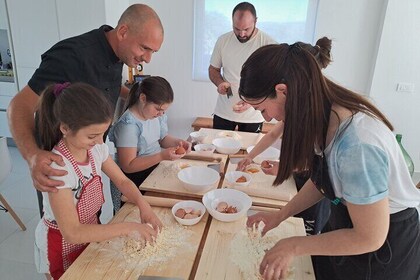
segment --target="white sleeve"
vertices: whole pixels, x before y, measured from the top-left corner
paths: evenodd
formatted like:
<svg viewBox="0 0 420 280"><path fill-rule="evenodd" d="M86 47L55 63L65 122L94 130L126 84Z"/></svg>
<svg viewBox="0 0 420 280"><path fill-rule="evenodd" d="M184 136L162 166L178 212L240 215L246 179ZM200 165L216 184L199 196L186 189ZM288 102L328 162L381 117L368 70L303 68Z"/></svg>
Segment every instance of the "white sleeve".
<svg viewBox="0 0 420 280"><path fill-rule="evenodd" d="M221 48L221 37L219 37L217 41L213 50L212 55L210 61L211 66L212 66L219 69L222 67L222 63Z"/></svg>
<svg viewBox="0 0 420 280"><path fill-rule="evenodd" d="M60 166L54 162L52 162L50 166L55 169L63 170L67 171L67 174L63 176L49 176L49 178L54 180L63 181L64 185L56 188L61 189L68 188L73 189L77 187L78 183L78 179L71 164L68 160L63 157L64 162L66 166Z"/></svg>

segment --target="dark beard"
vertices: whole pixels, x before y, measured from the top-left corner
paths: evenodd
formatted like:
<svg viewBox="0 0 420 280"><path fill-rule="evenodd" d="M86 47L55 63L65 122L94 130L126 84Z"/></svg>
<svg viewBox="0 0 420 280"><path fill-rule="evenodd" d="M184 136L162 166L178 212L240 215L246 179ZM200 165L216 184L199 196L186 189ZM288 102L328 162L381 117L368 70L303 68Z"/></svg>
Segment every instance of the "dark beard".
<svg viewBox="0 0 420 280"><path fill-rule="evenodd" d="M245 43L251 39L254 33L256 27L254 25L254 29L252 31L251 35L246 37L243 37L243 38L238 35L236 35L237 38L240 43Z"/></svg>

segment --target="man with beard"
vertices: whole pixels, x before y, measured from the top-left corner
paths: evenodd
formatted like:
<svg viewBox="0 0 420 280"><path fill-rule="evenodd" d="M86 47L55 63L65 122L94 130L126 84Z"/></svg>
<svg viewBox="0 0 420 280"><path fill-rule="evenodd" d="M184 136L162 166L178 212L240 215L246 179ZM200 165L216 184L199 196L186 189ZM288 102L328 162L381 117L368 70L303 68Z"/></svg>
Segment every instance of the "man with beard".
<svg viewBox="0 0 420 280"><path fill-rule="evenodd" d="M256 27L257 18L255 8L251 3L245 2L241 2L234 8L232 13L233 31L224 34L219 37L214 48L209 67L209 79L217 86L218 98L213 119L213 129L235 130L237 126L239 131L253 132L257 133L261 131L262 125L264 119L260 112L255 110L248 104L243 102L239 97L238 92L240 76L240 72L243 64L250 55L261 46L277 43L273 39Z"/></svg>

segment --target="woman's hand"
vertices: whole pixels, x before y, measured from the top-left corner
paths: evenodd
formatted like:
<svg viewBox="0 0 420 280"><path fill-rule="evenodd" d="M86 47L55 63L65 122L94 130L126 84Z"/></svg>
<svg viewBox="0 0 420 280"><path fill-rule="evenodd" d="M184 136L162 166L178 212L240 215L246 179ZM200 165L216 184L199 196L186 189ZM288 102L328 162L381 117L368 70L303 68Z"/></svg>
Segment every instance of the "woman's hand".
<svg viewBox="0 0 420 280"><path fill-rule="evenodd" d="M272 248L268 251L266 253L260 265L260 273L265 280L270 280L287 279L289 272L289 267L294 257L293 253L292 242L289 243L290 239L282 239Z"/></svg>
<svg viewBox="0 0 420 280"><path fill-rule="evenodd" d="M262 231L262 236L263 236L270 230L276 227L283 221L279 216L279 212L259 212L256 214L248 217L247 224L248 227L252 227L255 223L257 225L262 221L265 225Z"/></svg>
<svg viewBox="0 0 420 280"><path fill-rule="evenodd" d="M248 165L250 165L252 162L252 158L246 157L245 158L238 162L236 170L239 171L244 171Z"/></svg>
<svg viewBox="0 0 420 280"><path fill-rule="evenodd" d="M277 161L273 161L265 160L267 161L263 161L261 165L261 169L264 173L268 175L272 175L276 176L278 172L279 164L279 162Z"/></svg>

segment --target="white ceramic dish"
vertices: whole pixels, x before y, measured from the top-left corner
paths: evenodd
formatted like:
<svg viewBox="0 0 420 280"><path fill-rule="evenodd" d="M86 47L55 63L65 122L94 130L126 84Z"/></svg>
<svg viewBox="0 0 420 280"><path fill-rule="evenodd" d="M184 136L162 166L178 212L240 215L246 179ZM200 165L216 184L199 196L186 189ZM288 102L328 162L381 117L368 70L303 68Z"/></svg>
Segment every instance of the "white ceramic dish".
<svg viewBox="0 0 420 280"><path fill-rule="evenodd" d="M233 138L217 138L212 141L212 142L215 147L217 152L223 154L235 154L239 151L241 147L241 143L237 140Z"/></svg>
<svg viewBox="0 0 420 280"><path fill-rule="evenodd" d="M229 138L233 138L237 140L240 139L240 135L234 131L227 130L223 130L225 131L222 131L218 133L217 134L218 137Z"/></svg>
<svg viewBox="0 0 420 280"><path fill-rule="evenodd" d="M207 156L211 156L214 152L216 148L213 144L197 144L194 146L194 150L200 154L203 155Z"/></svg>
<svg viewBox="0 0 420 280"><path fill-rule="evenodd" d="M237 190L223 188L225 189L216 189L208 192L203 196L202 200L204 205L211 216L220 221L225 222L230 222L235 221L246 215L252 204L251 198L245 193ZM229 206L233 206L237 208L238 212L236 213L222 213L217 211L216 208L220 202L226 202Z"/></svg>
<svg viewBox="0 0 420 280"><path fill-rule="evenodd" d="M219 173L213 169L205 166L192 166L183 169L178 172L178 177L181 182L183 182L183 187L187 190L194 193L198 193L205 192L217 183L220 178Z"/></svg>
<svg viewBox="0 0 420 280"><path fill-rule="evenodd" d="M255 157L253 160L256 163L261 164L262 161L267 160L279 160L280 152L280 150L276 148L270 146L264 151ZM248 154L251 152L254 147L255 146L249 146L247 149Z"/></svg>
<svg viewBox="0 0 420 280"><path fill-rule="evenodd" d="M192 142L198 143L202 143L203 141L207 136L207 134L203 132L197 131L193 131L195 132L191 132L190 135Z"/></svg>
<svg viewBox="0 0 420 280"><path fill-rule="evenodd" d="M225 177L228 182L234 185L241 186L243 186L244 187L249 185L252 179L252 176L248 173L240 171L231 171L226 173ZM235 182L242 176L243 176L246 178L246 182Z"/></svg>
<svg viewBox="0 0 420 280"><path fill-rule="evenodd" d="M177 222L183 225L189 226L197 224L205 214L206 210L205 206L201 203L196 201L191 200L187 200L185 201L181 201L175 204L172 208L172 213ZM187 208L191 208L195 210L200 210L201 213L199 217L191 219L183 219L176 216L175 215L176 211L181 208L185 209Z"/></svg>

